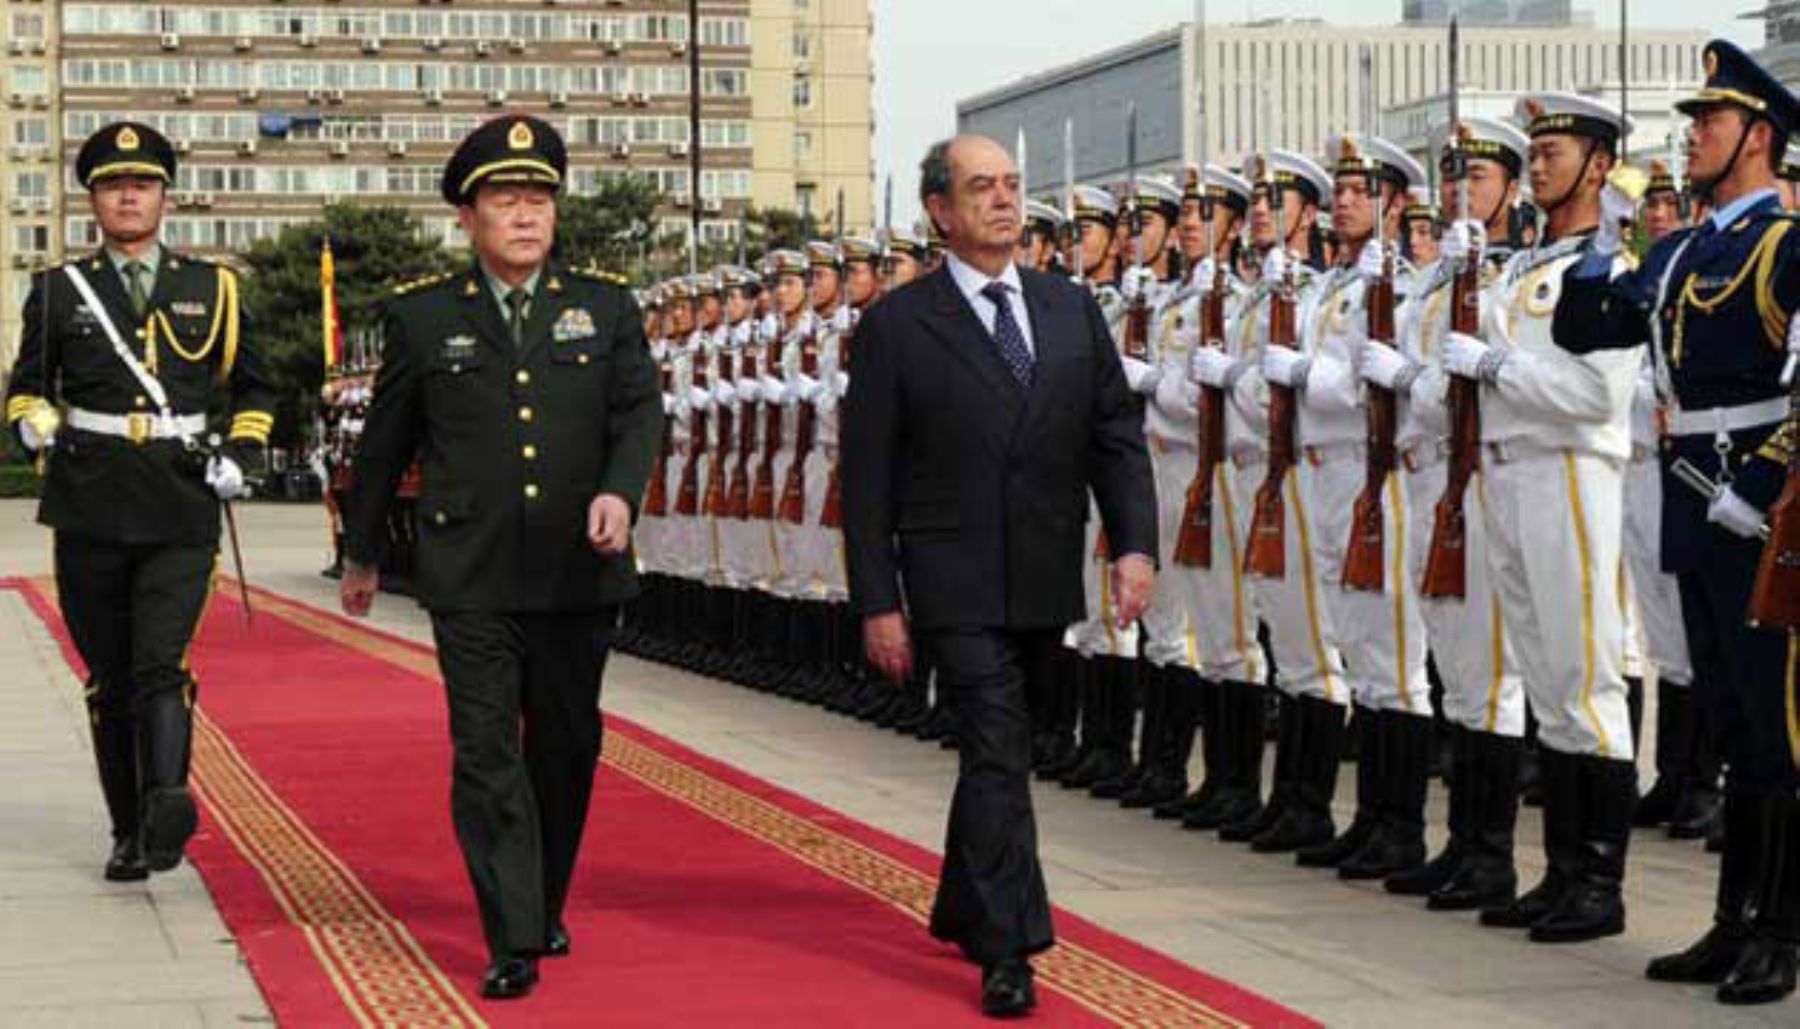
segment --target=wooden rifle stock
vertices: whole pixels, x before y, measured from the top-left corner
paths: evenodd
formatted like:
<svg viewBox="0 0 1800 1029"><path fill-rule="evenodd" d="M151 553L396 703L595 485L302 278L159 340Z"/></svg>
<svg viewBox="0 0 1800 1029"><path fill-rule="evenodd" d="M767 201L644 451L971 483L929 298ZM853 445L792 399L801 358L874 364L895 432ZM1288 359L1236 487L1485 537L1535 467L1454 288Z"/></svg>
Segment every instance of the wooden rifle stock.
<svg viewBox="0 0 1800 1029"><path fill-rule="evenodd" d="M1466 377L1451 376L1448 387L1447 404L1450 426L1450 436L1445 491L1435 507L1433 531L1420 589L1422 597L1465 598L1467 571L1465 493L1480 465L1480 444L1479 383ZM1471 259L1466 268L1460 269L1452 286L1452 331L1473 335L1480 330L1480 263Z"/></svg>
<svg viewBox="0 0 1800 1029"><path fill-rule="evenodd" d="M1245 564L1247 573L1266 578L1281 579L1285 577L1285 512L1284 485L1297 460L1295 445L1297 411L1295 391L1290 387L1271 382L1267 386L1269 393L1269 451L1266 477L1257 492ZM1295 304L1291 284L1277 284L1271 298L1269 345L1292 346L1296 339Z"/></svg>
<svg viewBox="0 0 1800 1029"><path fill-rule="evenodd" d="M1186 503L1172 560L1179 566L1206 568L1212 567L1214 478L1225 457L1225 394L1220 387L1202 384L1199 391L1198 466L1187 492ZM1204 297L1200 306L1200 331L1198 345L1224 347L1224 276L1222 266L1215 273L1211 291Z"/></svg>
<svg viewBox="0 0 1800 1029"><path fill-rule="evenodd" d="M702 511L709 517L723 517L726 512L728 491L726 467L734 450L735 415L729 407L720 406L718 413L717 445L708 468L707 485ZM719 373L721 380L728 383L733 381L729 363L732 355L722 346L719 351Z"/></svg>
<svg viewBox="0 0 1800 1029"><path fill-rule="evenodd" d="M841 449L838 458L832 462L819 520L820 526L828 528L842 528L842 490L840 470ZM839 341L839 367L848 367L854 334L853 330L841 335ZM842 412L841 399L834 415L841 425Z"/></svg>
<svg viewBox="0 0 1800 1029"><path fill-rule="evenodd" d="M643 515L651 517L666 517L668 507L667 490L667 466L673 450L673 430L669 420L665 418L662 433L662 445L655 459L643 503ZM661 369L662 391L666 394L671 392L672 373L668 363L664 362Z"/></svg>
<svg viewBox="0 0 1800 1029"><path fill-rule="evenodd" d="M778 515L782 520L795 525L802 525L805 521L805 464L814 447L816 413L811 403L802 398L797 405L797 425L795 455L788 469L780 500ZM817 341L815 328L809 328L807 334L799 341L801 374L816 378L818 371Z"/></svg>
<svg viewBox="0 0 1800 1029"><path fill-rule="evenodd" d="M750 513L750 483L757 454L756 415L760 409L752 405L740 403L737 428L738 457L727 488L726 516L735 520L747 520ZM733 362L733 382L755 377L755 370L747 347L727 359Z"/></svg>
<svg viewBox="0 0 1800 1029"><path fill-rule="evenodd" d="M782 408L778 397L764 397L762 402L764 418L763 429L763 450L750 495L748 512L751 519L772 520L775 513L774 479L775 475L775 461L781 438ZM764 372L772 371L778 363L779 340L771 340L765 344L763 355Z"/></svg>
<svg viewBox="0 0 1800 1029"><path fill-rule="evenodd" d="M698 473L700 460L705 452L707 420L705 411L696 409L691 412L688 454L682 468L674 510L677 515L692 516L700 514ZM692 387L704 390L707 386L706 373L697 353L692 366Z"/></svg>
<svg viewBox="0 0 1800 1029"><path fill-rule="evenodd" d="M1783 490L1768 512L1768 539L1764 546L1747 609L1747 620L1750 625L1793 632L1800 631L1800 375L1797 374L1786 431L1790 448L1787 472Z"/></svg>
<svg viewBox="0 0 1800 1029"><path fill-rule="evenodd" d="M1369 384L1367 398L1365 485L1355 501L1342 581L1344 588L1378 593L1384 589L1384 518L1382 494L1396 466L1397 401L1393 391ZM1370 345L1395 346L1393 261L1391 255L1385 260L1382 278L1368 286L1365 297Z"/></svg>

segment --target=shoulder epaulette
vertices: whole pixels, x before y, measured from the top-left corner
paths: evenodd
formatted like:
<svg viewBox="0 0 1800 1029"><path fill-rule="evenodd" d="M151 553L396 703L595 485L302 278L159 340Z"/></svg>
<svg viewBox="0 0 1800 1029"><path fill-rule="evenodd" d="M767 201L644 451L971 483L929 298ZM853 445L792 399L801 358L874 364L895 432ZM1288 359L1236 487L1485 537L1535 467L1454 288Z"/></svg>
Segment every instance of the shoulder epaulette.
<svg viewBox="0 0 1800 1029"><path fill-rule="evenodd" d="M398 284L392 290L392 296L403 296L428 286L440 283L453 277L458 273L452 272L445 272L422 277Z"/></svg>
<svg viewBox="0 0 1800 1029"><path fill-rule="evenodd" d="M629 287L629 279L625 276L590 265L590 266L570 269L570 274L590 280L603 282L622 287Z"/></svg>

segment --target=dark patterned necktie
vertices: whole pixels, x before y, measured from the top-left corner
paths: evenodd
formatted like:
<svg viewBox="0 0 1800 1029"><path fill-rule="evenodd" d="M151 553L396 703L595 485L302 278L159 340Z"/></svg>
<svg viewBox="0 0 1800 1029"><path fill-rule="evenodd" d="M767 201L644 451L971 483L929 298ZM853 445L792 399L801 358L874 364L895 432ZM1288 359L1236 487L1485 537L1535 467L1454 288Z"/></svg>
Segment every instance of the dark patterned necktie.
<svg viewBox="0 0 1800 1029"><path fill-rule="evenodd" d="M982 289L982 295L995 305L996 311L992 334L1000 356L1022 387L1029 387L1033 376L1034 359L1008 301L1010 288L1005 282L993 281Z"/></svg>

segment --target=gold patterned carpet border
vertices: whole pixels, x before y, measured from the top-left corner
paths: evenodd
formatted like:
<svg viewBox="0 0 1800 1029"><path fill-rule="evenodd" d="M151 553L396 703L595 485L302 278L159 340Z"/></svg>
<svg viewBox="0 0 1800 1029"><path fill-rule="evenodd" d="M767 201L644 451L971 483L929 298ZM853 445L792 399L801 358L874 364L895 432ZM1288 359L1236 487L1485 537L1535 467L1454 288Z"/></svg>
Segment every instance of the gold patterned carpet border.
<svg viewBox="0 0 1800 1029"><path fill-rule="evenodd" d="M607 734L603 762L647 787L769 845L844 884L882 900L922 924L927 921L936 886L936 877L648 746L621 732ZM1133 1029L1176 1027L1241 1027L1247 1024L1081 945L1065 941L1034 960L1039 983L1067 997L1096 1016ZM361 629L281 596L256 590L257 610L435 681L440 673L432 654Z"/></svg>

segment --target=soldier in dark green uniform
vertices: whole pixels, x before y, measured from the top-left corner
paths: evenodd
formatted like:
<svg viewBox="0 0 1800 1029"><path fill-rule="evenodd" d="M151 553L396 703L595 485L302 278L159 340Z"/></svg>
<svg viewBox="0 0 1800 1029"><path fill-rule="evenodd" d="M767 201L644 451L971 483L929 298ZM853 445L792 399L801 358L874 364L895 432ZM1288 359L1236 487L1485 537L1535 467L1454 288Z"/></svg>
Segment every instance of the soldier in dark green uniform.
<svg viewBox="0 0 1800 1029"><path fill-rule="evenodd" d="M509 114L483 124L463 141L446 166L442 185L477 255L466 271L401 288L386 308L383 359L356 459L357 477L346 509L346 568L341 587L345 611L360 616L371 606L394 487L416 454L422 465L414 580L418 599L430 613L448 698L453 748L452 815L479 906L491 962L481 984L486 997L521 997L537 982L537 957L569 952L562 916L602 741L598 699L604 662L619 605L638 591L630 544L631 524L660 444L663 418L657 371L647 349L641 313L622 281L605 273L568 269L549 257L566 163L565 145L550 124Z"/></svg>
<svg viewBox="0 0 1800 1029"><path fill-rule="evenodd" d="M55 566L61 611L87 668L86 698L101 783L115 842L104 872L108 880L129 881L177 866L197 820L187 782L196 681L185 659L211 589L220 532L220 502L243 494L245 466L255 467L273 424L271 393L246 334L237 278L228 268L170 252L157 240L177 162L170 142L147 125L119 122L92 135L79 152L77 166L103 239L99 251L36 275L24 306L21 344L7 393L6 418L26 447L47 463L39 521L55 530ZM225 446L207 447L208 410L219 397L232 414Z"/></svg>

